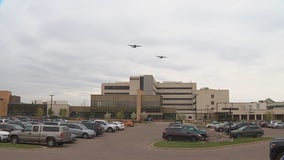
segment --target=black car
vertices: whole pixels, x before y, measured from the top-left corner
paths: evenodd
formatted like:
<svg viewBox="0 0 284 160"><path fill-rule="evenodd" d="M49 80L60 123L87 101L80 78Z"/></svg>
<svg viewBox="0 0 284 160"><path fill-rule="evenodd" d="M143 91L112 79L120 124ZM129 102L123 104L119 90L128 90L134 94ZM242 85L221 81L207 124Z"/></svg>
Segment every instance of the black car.
<svg viewBox="0 0 284 160"><path fill-rule="evenodd" d="M244 126L236 130L231 131L231 137L235 138L250 137L259 137L263 136L264 132L262 128L263 127L261 127L257 125L247 125L249 126Z"/></svg>
<svg viewBox="0 0 284 160"><path fill-rule="evenodd" d="M199 134L197 134L193 132L191 132L181 127L169 127L165 129L162 135L163 138L169 141L174 140L188 140L192 142L200 141L204 138Z"/></svg>
<svg viewBox="0 0 284 160"><path fill-rule="evenodd" d="M90 129L95 131L97 136L103 134L104 132L104 127L100 124L95 122L85 121L80 122L89 129Z"/></svg>
<svg viewBox="0 0 284 160"><path fill-rule="evenodd" d="M277 139L272 139L274 140L270 141L269 146L270 152L269 157L270 155L270 160L283 160L284 158L284 138L275 138Z"/></svg>

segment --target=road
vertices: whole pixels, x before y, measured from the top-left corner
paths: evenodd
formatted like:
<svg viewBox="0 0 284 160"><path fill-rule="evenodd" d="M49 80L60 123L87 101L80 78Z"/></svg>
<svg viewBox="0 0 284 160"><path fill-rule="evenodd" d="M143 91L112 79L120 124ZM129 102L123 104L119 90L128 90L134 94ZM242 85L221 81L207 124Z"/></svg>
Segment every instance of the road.
<svg viewBox="0 0 284 160"><path fill-rule="evenodd" d="M162 132L168 123L158 122L157 123L147 124L139 124L135 127L127 128L123 131L120 131L116 133L106 133L100 137L98 137L91 139L79 139L75 144L67 144L62 147L48 148L32 150L20 149L0 149L0 154L1 160L56 160L60 159L77 160L122 160L167 160L221 160L268 160L269 150L268 142L263 142L246 145L209 149L163 149L153 148L151 145L154 141L161 140L161 136ZM265 136L281 137L284 133L284 129L265 129Z"/></svg>

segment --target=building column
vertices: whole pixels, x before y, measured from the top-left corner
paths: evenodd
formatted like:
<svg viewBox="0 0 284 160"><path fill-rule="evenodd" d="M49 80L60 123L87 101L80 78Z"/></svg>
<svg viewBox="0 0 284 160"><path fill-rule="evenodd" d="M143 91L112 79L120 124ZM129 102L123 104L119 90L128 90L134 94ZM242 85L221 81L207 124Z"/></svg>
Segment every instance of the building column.
<svg viewBox="0 0 284 160"><path fill-rule="evenodd" d="M142 103L142 99L143 91L138 89L137 92L136 107L136 120L138 123L141 119L141 115Z"/></svg>

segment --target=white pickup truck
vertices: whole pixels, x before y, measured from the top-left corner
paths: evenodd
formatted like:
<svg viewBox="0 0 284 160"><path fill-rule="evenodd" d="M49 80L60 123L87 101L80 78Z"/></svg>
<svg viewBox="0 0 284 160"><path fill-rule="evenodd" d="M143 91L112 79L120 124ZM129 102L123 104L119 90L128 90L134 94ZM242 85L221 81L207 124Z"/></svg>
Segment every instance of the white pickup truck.
<svg viewBox="0 0 284 160"><path fill-rule="evenodd" d="M17 130L10 132L9 136L11 143L21 143L19 142L28 143L34 143L47 144L47 146L52 147L58 145L63 145L63 143L67 143L72 141L71 137L71 133L69 128L65 126L51 125L33 125L21 130Z"/></svg>

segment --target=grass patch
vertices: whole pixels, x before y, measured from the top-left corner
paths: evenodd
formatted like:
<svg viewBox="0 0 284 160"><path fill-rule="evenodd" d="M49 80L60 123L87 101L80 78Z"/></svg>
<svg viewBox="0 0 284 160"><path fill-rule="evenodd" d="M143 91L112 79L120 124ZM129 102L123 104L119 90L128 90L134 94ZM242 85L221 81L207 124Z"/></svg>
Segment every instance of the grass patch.
<svg viewBox="0 0 284 160"><path fill-rule="evenodd" d="M0 143L0 148L9 148L24 149L34 149L43 148L43 147L39 145L29 144L19 144L5 143Z"/></svg>
<svg viewBox="0 0 284 160"><path fill-rule="evenodd" d="M208 142L200 141L196 142L182 141L167 141L165 140L157 142L153 144L155 147L166 148L203 148L218 147L234 145L251 143L255 142L266 141L273 139L270 137L263 137L261 138L245 138L233 139L232 141L216 142Z"/></svg>

